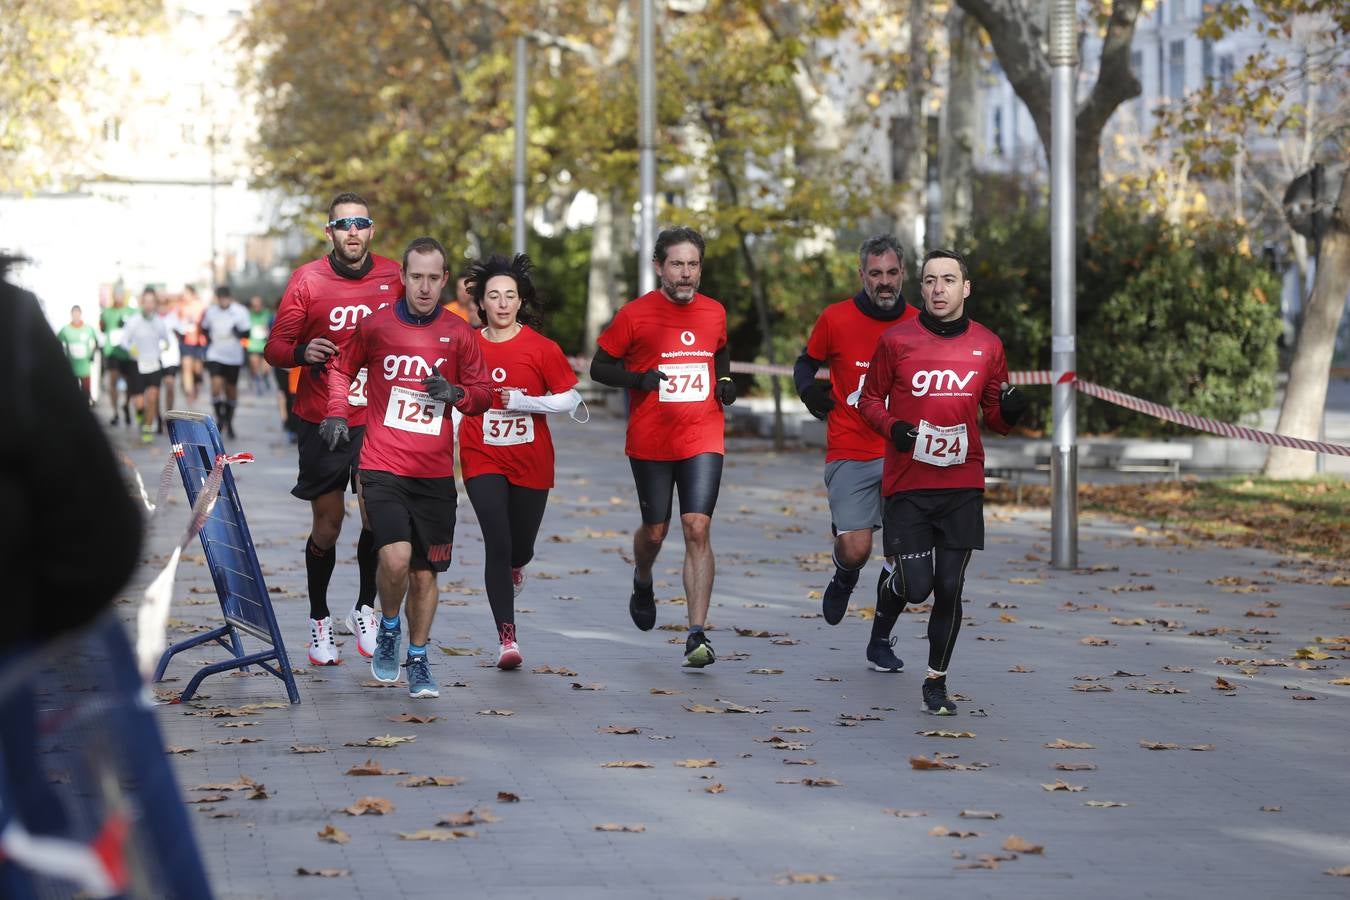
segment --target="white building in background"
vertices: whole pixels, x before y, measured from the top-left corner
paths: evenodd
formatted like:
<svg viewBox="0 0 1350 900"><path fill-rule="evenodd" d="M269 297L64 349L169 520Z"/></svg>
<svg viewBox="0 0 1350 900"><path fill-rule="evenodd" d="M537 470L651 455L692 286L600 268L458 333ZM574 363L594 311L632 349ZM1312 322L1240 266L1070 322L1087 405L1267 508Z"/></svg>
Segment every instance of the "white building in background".
<svg viewBox="0 0 1350 900"><path fill-rule="evenodd" d="M70 306L98 307L120 285L134 298L147 283L177 294L188 283L205 292L215 282L285 264L284 245L267 234L281 220L277 199L249 187L248 147L258 128L255 104L236 84L241 56L233 37L250 0L165 0L163 27L142 36L113 39L105 50L108 77L96 87L100 95L83 127L89 130L91 153L77 168L88 176L76 189L25 196L0 195L0 246L28 257L32 263L19 268L16 277L42 297L51 319L64 323Z"/></svg>

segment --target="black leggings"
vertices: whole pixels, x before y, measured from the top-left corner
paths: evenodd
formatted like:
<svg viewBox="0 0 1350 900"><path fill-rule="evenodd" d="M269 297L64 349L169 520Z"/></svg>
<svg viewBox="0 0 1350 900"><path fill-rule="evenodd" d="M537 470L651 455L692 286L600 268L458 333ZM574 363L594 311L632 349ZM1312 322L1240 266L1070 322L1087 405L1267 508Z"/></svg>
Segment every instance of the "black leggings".
<svg viewBox="0 0 1350 900"><path fill-rule="evenodd" d="M485 585L492 612L497 625L514 624L514 590L512 580L512 569L522 567L533 559L534 545L546 507L549 491L545 489L530 489L511 484L504 475L490 474L467 479L465 487L481 527L485 548Z"/></svg>
<svg viewBox="0 0 1350 900"><path fill-rule="evenodd" d="M969 549L936 548L927 552L899 555L895 575L899 578L898 592L908 604L922 604L932 593L933 604L928 623L929 653L927 666L934 671L946 672L962 620L962 592L966 568L973 552Z"/></svg>
<svg viewBox="0 0 1350 900"><path fill-rule="evenodd" d="M709 452L681 460L667 461L645 460L629 457L644 524L651 525L668 523L671 517L673 493L678 490L681 515L693 513L712 516L718 499L724 458L722 454Z"/></svg>

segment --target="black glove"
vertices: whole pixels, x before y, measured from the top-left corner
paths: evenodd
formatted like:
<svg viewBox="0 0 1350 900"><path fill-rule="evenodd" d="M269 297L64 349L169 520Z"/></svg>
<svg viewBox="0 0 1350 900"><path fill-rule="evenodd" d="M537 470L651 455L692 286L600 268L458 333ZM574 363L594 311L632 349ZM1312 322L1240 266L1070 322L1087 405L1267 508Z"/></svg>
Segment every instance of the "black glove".
<svg viewBox="0 0 1350 900"><path fill-rule="evenodd" d="M897 421L890 428L891 441L898 451L905 453L909 452L914 448L917 437L917 427L907 421Z"/></svg>
<svg viewBox="0 0 1350 900"><path fill-rule="evenodd" d="M662 380L666 380L670 377L658 369L652 369L642 372L635 387L639 390L648 391L655 391L659 390Z"/></svg>
<svg viewBox="0 0 1350 900"><path fill-rule="evenodd" d="M831 389L829 383L816 380L801 394L801 398L811 415L820 420L824 421L837 403L831 395Z"/></svg>
<svg viewBox="0 0 1350 900"><path fill-rule="evenodd" d="M341 445L345 446L349 442L350 438L347 418L334 416L325 418L319 426L319 434L321 441L327 446L330 451L335 451Z"/></svg>
<svg viewBox="0 0 1350 900"><path fill-rule="evenodd" d="M1017 390L1015 386L1010 384L1001 393L999 399L1000 414L1006 424L1014 427L1028 409L1029 404L1024 394Z"/></svg>
<svg viewBox="0 0 1350 900"><path fill-rule="evenodd" d="M460 387L450 383L440 374L434 374L423 381L423 387L432 399L452 405L464 397L465 391Z"/></svg>
<svg viewBox="0 0 1350 900"><path fill-rule="evenodd" d="M718 380L715 389L716 397L723 406L730 406L737 400L737 386L729 376Z"/></svg>

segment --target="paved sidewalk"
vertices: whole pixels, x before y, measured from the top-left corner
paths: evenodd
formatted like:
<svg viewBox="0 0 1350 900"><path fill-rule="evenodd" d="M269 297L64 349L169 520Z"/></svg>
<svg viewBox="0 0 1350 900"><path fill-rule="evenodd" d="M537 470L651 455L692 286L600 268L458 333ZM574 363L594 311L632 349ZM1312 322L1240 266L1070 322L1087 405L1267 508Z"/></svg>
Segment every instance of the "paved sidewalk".
<svg viewBox="0 0 1350 900"><path fill-rule="evenodd" d="M316 671L305 665L306 613L302 544L308 529L308 506L290 497L295 451L280 440L271 399L246 398L236 445L259 459L235 474L299 677L302 704L291 708L275 678L214 676L197 703L157 709L168 742L186 795L194 804L198 839L221 898L288 897L861 897L1346 897L1350 880L1322 873L1350 865L1350 819L1346 818L1350 686L1332 684L1350 674L1350 581L1346 570L1254 551L1220 550L1099 517L1083 519L1078 573L1050 570L1047 511L988 509L988 546L969 567L964 626L949 681L964 698L957 718L933 718L918 712L926 648L923 612L904 615L896 631L905 673L877 674L863 665L868 623L854 613L833 629L819 617L818 593L828 575L829 531L819 452L776 454L749 442L729 456L714 531L719 569L710 636L721 658L707 671L682 671L681 540L673 532L656 570L660 630L640 634L627 619L630 533L638 518L618 420L600 415L587 425L556 424L559 476L519 607L523 670L495 670L495 633L481 585L482 546L471 507L462 496L456 550L433 634L433 672L443 686L439 701L409 701L404 689L375 689L349 638L343 666ZM171 640L218 621L219 610L196 547L180 570ZM354 599L356 521L348 521L331 594L335 611ZM149 550L161 561L188 512L179 491L153 527ZM407 775L345 775L367 760L417 776L454 776L454 786L406 787ZM153 485L168 445L141 449L120 429L115 436ZM223 653L201 648L175 661L162 688L181 688L195 664ZM350 816L341 811L368 796L391 802L389 814ZM265 785L265 799L210 787L245 779ZM877 569L869 563L854 601L866 611ZM957 769L916 771L909 760L940 755ZM399 839L426 828L460 835L440 843ZM383 735L416 739L387 748L345 746ZM316 837L330 824L351 836L341 846ZM125 596L132 601L155 571L145 566ZM335 878L297 876L297 868L346 870ZM1002 850L1013 834L1044 852ZM389 720L401 713L438 717L425 725ZM640 833L596 831L603 824L643 827ZM649 763L650 768L604 768L617 760ZM962 810L997 812L998 819L960 817ZM831 876L827 883L780 885L811 876ZM1094 749L1049 749L1062 738ZM1307 646L1330 658L1295 660ZM922 736L928 730L972 733L965 737Z"/></svg>

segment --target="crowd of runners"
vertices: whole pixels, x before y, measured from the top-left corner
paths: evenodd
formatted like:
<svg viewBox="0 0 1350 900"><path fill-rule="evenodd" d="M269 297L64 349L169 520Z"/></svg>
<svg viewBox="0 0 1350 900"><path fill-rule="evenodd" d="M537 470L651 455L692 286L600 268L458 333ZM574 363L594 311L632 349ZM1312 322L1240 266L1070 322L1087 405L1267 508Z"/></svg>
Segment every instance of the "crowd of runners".
<svg viewBox="0 0 1350 900"><path fill-rule="evenodd" d="M116 303L101 315L111 391L120 372L150 435L160 387L171 394L178 365L204 357L216 420L231 437L238 379L250 352L287 376L286 393L299 460L294 496L311 504L312 524L304 549L309 605L308 661L317 666L342 662L335 631L347 632L379 682L406 681L412 698L440 695L426 652L438 601L437 576L451 564L457 512L456 460L485 541L484 582L497 635L499 669L518 669L524 658L514 612L554 481L554 450L547 417L566 414L585 422L577 375L559 345L542 334L542 309L527 256L489 256L452 275L446 248L429 236L411 241L397 261L371 252L376 220L362 196L344 192L326 210L331 252L294 271L273 317L262 323L224 289L198 314L159 310L155 292L148 289L135 313ZM1002 342L964 311L971 287L965 261L950 250L929 251L918 274L922 302L910 306L900 294L906 271L902 246L890 235L876 235L859 248L859 290L822 311L793 370L797 391L810 414L828 423L824 478L832 520L834 572L822 592L822 617L839 625L881 529L884 560L876 582L876 608L863 656L878 673L903 670L891 633L905 605L932 602L922 703L929 714L956 714L945 683L962 617L962 584L972 551L984 547L981 425L1006 434L1026 410L1026 399L1010 384ZM724 466L724 408L736 402L723 304L699 292L705 247L698 231L678 226L659 233L651 262L659 287L623 305L598 340L588 373L592 381L627 391L626 447L641 519L633 535L633 572L627 610L635 627L649 632L657 618L653 573L678 497L688 629L682 664L699 669L717 661L706 629L716 575L711 528ZM335 619L328 598L349 492L356 494L361 529L356 545L359 585L355 602ZM76 309L64 343L97 346Z"/></svg>

